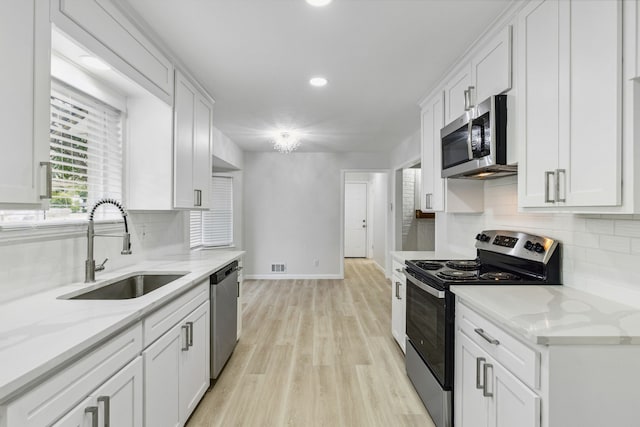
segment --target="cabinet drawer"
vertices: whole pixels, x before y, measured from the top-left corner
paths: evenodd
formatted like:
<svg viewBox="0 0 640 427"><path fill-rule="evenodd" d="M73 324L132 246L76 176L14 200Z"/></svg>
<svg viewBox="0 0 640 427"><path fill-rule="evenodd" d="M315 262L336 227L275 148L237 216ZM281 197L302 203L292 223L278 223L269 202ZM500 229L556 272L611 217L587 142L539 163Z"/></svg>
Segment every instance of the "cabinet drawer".
<svg viewBox="0 0 640 427"><path fill-rule="evenodd" d="M519 341L497 326L462 304L458 303L456 307L456 317L457 327L494 358L503 365L513 374L529 386L538 389L540 384L540 353ZM497 343L491 343L490 339L497 340Z"/></svg>
<svg viewBox="0 0 640 427"><path fill-rule="evenodd" d="M147 347L205 301L209 300L209 281L207 278L194 288L158 310L146 317L143 322L144 340L144 348Z"/></svg>
<svg viewBox="0 0 640 427"><path fill-rule="evenodd" d="M5 426L38 427L48 425L57 420L84 399L93 391L139 354L142 350L142 327L140 323L117 336L71 365L61 370L55 375L8 404L5 409L6 420L2 420Z"/></svg>

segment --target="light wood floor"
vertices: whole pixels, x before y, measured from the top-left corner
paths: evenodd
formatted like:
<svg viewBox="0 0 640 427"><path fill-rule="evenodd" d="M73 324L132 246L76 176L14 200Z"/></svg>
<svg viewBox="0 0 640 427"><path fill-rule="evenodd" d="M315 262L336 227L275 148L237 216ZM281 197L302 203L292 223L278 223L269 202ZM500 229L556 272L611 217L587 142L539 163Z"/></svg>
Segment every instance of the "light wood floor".
<svg viewBox="0 0 640 427"><path fill-rule="evenodd" d="M220 426L434 426L405 373L403 355L390 333L391 285L369 260L347 260L345 264L345 280L297 280L245 281L243 301L244 312L242 336L231 358L214 387L206 394L188 423L189 427Z"/></svg>

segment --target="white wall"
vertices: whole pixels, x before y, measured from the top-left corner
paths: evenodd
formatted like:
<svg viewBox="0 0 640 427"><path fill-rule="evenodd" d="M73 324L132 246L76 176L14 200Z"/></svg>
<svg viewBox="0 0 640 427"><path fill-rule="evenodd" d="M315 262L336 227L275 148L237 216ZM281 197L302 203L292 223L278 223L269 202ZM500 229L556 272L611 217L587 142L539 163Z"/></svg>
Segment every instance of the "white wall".
<svg viewBox="0 0 640 427"><path fill-rule="evenodd" d="M376 170L388 168L388 155L384 153L294 153L286 155L275 152L245 152L244 159L245 239L245 272L247 276L276 278L281 277L316 277L339 278L342 270L341 247L341 183L343 170L371 169ZM287 274L271 274L270 263L287 263ZM314 266L314 260L318 260L320 265Z"/></svg>
<svg viewBox="0 0 640 427"><path fill-rule="evenodd" d="M235 143L218 129L214 127L212 132L213 140L213 156L225 162L232 167L239 169L243 169L243 152Z"/></svg>
<svg viewBox="0 0 640 427"><path fill-rule="evenodd" d="M436 224L439 249L447 249L475 257L474 237L481 229L502 229L521 230L558 239L562 243L563 259L562 265L563 284L625 303L640 307L640 219L639 215L604 215L534 214L517 212L517 182L516 177L485 181L485 214L436 214Z"/></svg>

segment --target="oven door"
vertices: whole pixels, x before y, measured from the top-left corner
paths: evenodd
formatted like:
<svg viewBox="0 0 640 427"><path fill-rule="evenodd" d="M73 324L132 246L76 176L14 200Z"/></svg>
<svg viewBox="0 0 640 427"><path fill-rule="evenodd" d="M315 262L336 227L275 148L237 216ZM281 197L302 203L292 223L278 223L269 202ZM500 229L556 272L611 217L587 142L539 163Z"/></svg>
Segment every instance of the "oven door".
<svg viewBox="0 0 640 427"><path fill-rule="evenodd" d="M451 390L453 382L453 349L454 317L453 294L447 291L442 291L430 286L407 274L407 290L406 333L408 338L444 390Z"/></svg>

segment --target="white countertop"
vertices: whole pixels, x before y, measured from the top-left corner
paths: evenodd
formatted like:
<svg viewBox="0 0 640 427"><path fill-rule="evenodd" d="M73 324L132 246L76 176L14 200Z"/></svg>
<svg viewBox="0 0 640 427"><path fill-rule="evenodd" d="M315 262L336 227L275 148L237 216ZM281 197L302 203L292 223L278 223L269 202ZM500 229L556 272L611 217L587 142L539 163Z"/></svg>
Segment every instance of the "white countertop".
<svg viewBox="0 0 640 427"><path fill-rule="evenodd" d="M210 274L239 257L245 252L237 251L204 251L165 256L160 260L143 262L129 267L109 272L101 272L95 284L74 283L0 305L0 403L11 398L24 387L48 372L89 349L105 339L138 321L150 312L165 304L207 278ZM75 291L99 287L102 282L134 272L147 272L152 271L189 273L183 277L148 294L135 299L111 301L101 300L69 300L57 298Z"/></svg>
<svg viewBox="0 0 640 427"><path fill-rule="evenodd" d="M549 345L589 345L640 344L640 310L565 286L471 286L457 285L450 287L452 291L466 304L508 331L534 344Z"/></svg>
<svg viewBox="0 0 640 427"><path fill-rule="evenodd" d="M390 254L392 258L399 262L403 263L407 260L437 260L470 259L470 257L466 257L455 253L443 251L391 251Z"/></svg>

